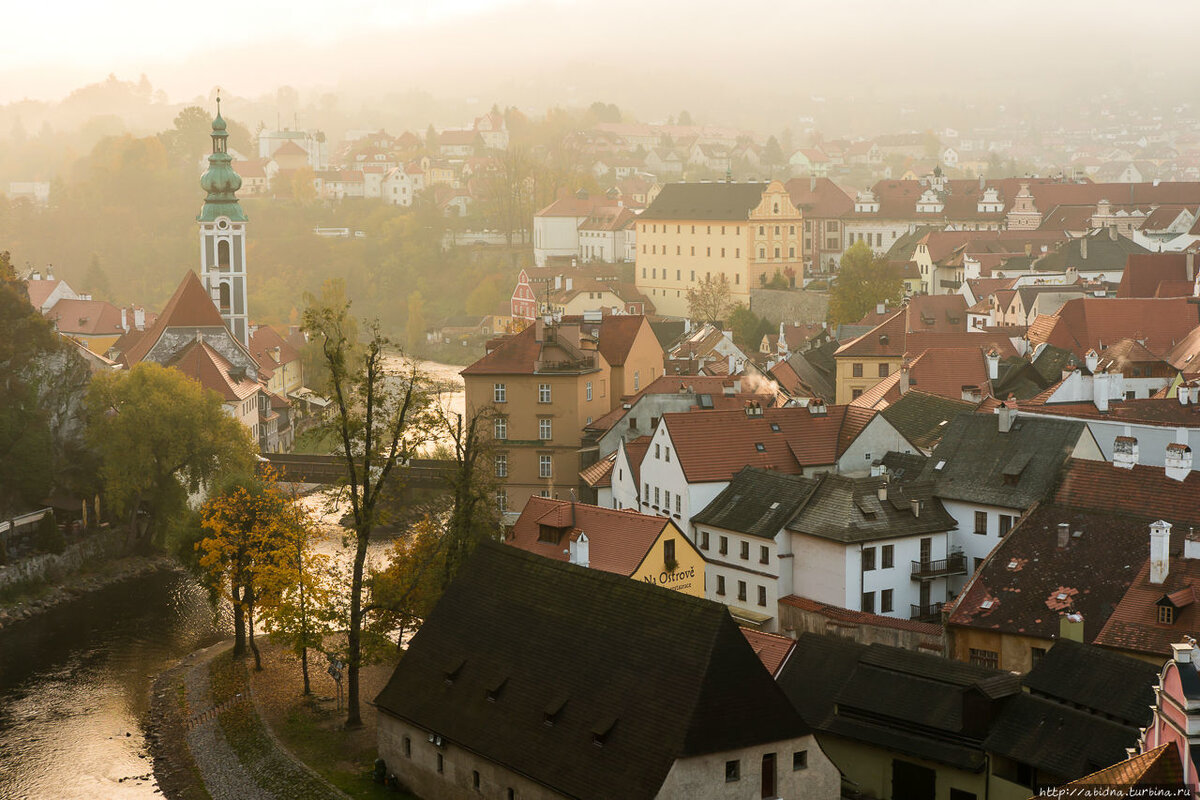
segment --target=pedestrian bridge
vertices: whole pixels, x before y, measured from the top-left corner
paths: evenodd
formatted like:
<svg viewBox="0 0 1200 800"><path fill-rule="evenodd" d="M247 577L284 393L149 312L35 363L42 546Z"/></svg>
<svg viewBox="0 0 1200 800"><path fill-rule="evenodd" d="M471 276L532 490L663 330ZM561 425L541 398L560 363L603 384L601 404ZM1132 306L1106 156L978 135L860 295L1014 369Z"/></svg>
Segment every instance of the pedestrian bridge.
<svg viewBox="0 0 1200 800"><path fill-rule="evenodd" d="M274 469L281 481L317 484L340 484L346 482L346 473L344 461L339 456L325 455L268 453L262 456ZM412 459L406 464L395 468L395 477L405 488L434 489L445 489L455 470L455 461L428 459Z"/></svg>

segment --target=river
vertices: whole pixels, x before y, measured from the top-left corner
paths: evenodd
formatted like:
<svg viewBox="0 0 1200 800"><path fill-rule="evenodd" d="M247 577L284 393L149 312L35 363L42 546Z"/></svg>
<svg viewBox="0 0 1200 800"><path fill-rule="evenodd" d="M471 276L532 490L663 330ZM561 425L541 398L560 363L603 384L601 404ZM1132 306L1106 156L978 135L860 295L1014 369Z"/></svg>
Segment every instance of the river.
<svg viewBox="0 0 1200 800"><path fill-rule="evenodd" d="M0 632L0 799L32 800L136 800L159 797L141 725L153 677L187 654L230 635L231 625L215 620L205 592L188 576L163 572L133 579L76 600ZM330 509L326 494L307 497L306 504L324 516L322 550L345 558L336 521L345 509ZM425 361L422 366L433 379L454 388L444 399L451 412L462 413L464 405L460 367ZM377 562L385 558L388 541L371 542L370 559Z"/></svg>
<svg viewBox="0 0 1200 800"><path fill-rule="evenodd" d="M205 593L190 577L165 571L125 581L53 609L0 633L0 797L26 800L128 800L159 797L140 723L147 708L149 688L154 676L190 652L228 636L214 617Z"/></svg>

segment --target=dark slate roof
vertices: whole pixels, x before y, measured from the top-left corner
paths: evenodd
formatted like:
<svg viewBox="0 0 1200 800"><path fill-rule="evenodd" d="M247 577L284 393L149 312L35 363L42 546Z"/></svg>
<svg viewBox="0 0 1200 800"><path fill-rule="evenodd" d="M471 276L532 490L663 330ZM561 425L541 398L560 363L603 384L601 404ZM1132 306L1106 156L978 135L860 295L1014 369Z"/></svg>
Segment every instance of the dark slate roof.
<svg viewBox="0 0 1200 800"><path fill-rule="evenodd" d="M932 485L927 482L890 482L886 477L865 477L853 478L827 473L819 477L819 484L804 507L787 525L788 530L847 543L920 535L956 529L956 523L932 494ZM887 499L880 501L877 490L886 482L888 486ZM920 514L914 514L911 500L921 501Z"/></svg>
<svg viewBox="0 0 1200 800"><path fill-rule="evenodd" d="M768 183L732 183L716 182L712 183L670 183L664 186L653 202L639 217L639 222L662 220L747 220L750 211L759 205Z"/></svg>
<svg viewBox="0 0 1200 800"><path fill-rule="evenodd" d="M746 467L735 475L728 486L702 510L692 517L692 522L773 540L783 527L810 497L818 484L817 480L750 467Z"/></svg>
<svg viewBox="0 0 1200 800"><path fill-rule="evenodd" d="M942 431L957 414L974 410L977 404L932 394L912 388L880 412L884 418L908 440L921 449L928 451L941 439Z"/></svg>
<svg viewBox="0 0 1200 800"><path fill-rule="evenodd" d="M1060 638L1024 678L1023 683L1031 692L1107 715L1122 723L1135 727L1147 727L1151 720L1150 708L1155 700L1153 688L1159 677L1159 668L1149 663L1104 648Z"/></svg>
<svg viewBox="0 0 1200 800"><path fill-rule="evenodd" d="M1083 238L1071 239L1052 252L1033 262L1033 269L1040 271L1061 271L1071 266L1086 271L1102 271L1116 274L1124 270L1127 258L1131 255L1145 254L1150 251L1127 238L1119 235L1113 240L1108 230L1091 231L1087 236L1087 256L1083 258L1082 247Z"/></svg>
<svg viewBox="0 0 1200 800"><path fill-rule="evenodd" d="M1018 415L1007 434L1000 432L997 414L960 414L946 426L942 438L922 473L921 478L935 483L934 493L941 498L1023 510L1047 495L1053 486L1057 474L1086 429L1083 422L1030 417Z"/></svg>
<svg viewBox="0 0 1200 800"><path fill-rule="evenodd" d="M790 366L803 383L813 390L816 396L829 400L835 396L835 382L832 370L837 367L831 356L832 349L836 348L836 343L828 343L820 348L790 356L785 363ZM829 369L819 366L826 363L830 364Z"/></svg>
<svg viewBox="0 0 1200 800"><path fill-rule="evenodd" d="M800 635L795 650L776 678L804 719L820 731L894 751L975 771L984 768L983 740L987 728L979 727L980 715L964 714L964 694L971 689L993 701L1019 692L1019 679L998 671L880 644L866 645L836 637L807 633Z"/></svg>
<svg viewBox="0 0 1200 800"><path fill-rule="evenodd" d="M893 482L906 482L917 479L929 457L916 453L902 453L894 451L890 451L883 456L880 463L887 469L889 476Z"/></svg>
<svg viewBox="0 0 1200 800"><path fill-rule="evenodd" d="M565 795L577 797L655 797L675 760L803 736L810 731L787 701L724 606L611 574L564 564L495 543L484 543L465 564L411 642L376 704L383 712L397 716ZM602 747L592 743L597 734L604 735Z"/></svg>
<svg viewBox="0 0 1200 800"><path fill-rule="evenodd" d="M684 334L685 330L685 325L684 321L664 320L650 321L651 329L659 343L664 350L668 348Z"/></svg>
<svg viewBox="0 0 1200 800"><path fill-rule="evenodd" d="M1127 759L1126 748L1138 746L1139 730L1050 700L1023 693L1007 699L984 744L988 751L1034 766L1042 773L1068 780L1079 778Z"/></svg>

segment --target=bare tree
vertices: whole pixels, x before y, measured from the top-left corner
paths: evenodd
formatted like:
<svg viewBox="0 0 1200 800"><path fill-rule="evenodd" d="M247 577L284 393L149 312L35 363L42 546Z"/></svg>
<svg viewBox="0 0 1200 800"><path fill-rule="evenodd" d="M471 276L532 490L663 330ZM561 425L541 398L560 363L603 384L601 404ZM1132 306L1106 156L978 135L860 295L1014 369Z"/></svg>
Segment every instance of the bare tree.
<svg viewBox="0 0 1200 800"><path fill-rule="evenodd" d="M696 322L716 323L724 320L733 308L729 281L723 273L715 277L709 276L703 279L695 286L686 290L689 309L689 317Z"/></svg>

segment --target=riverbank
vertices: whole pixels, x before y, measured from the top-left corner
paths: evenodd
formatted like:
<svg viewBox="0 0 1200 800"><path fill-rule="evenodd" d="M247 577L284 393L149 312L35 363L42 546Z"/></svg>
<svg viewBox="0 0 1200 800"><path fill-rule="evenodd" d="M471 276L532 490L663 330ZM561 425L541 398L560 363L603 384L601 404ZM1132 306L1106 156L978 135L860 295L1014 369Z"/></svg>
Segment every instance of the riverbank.
<svg viewBox="0 0 1200 800"><path fill-rule="evenodd" d="M361 672L364 727L348 731L341 726L345 715L335 709L334 684L324 671L325 659L319 654L309 654L314 694L304 698L298 657L264 639L260 640L264 671L254 672L252 658L233 660L229 640L189 655L160 675L154 684L146 727L158 786L169 800L282 799L288 800L366 798L404 800L405 796L373 783L371 773L376 751L374 707L369 704L391 674L391 665L370 665Z"/></svg>
<svg viewBox="0 0 1200 800"><path fill-rule="evenodd" d="M165 554L129 555L107 560L89 561L73 572L50 579L33 581L6 588L0 595L0 632L15 624L39 615L91 593L119 583L160 571L183 571L177 561Z"/></svg>

